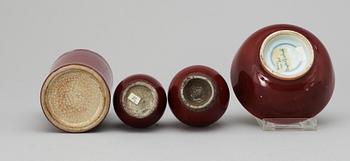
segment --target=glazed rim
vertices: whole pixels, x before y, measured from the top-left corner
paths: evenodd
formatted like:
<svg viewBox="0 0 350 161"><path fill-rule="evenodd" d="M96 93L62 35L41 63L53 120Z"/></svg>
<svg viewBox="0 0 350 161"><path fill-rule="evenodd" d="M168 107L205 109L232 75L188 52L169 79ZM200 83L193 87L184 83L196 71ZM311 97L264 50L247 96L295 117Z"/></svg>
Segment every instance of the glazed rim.
<svg viewBox="0 0 350 161"><path fill-rule="evenodd" d="M41 103L44 114L52 124L61 129L68 132L85 132L95 127L103 121L109 110L110 100L110 92L107 85L102 77L94 70L84 65L73 64L71 65L64 66L52 72L48 77L44 83L41 92Z"/></svg>
<svg viewBox="0 0 350 161"><path fill-rule="evenodd" d="M273 33L266 37L261 46L260 51L259 58L260 56L260 61L265 71L266 71L274 77L279 79L286 80L294 80L299 78L306 74L309 71L313 64L314 58L314 51L312 46L308 39L303 35L295 31L289 30L280 30ZM277 50L278 47L283 45L292 47L297 52L293 53L299 54L296 56L289 54L289 51L284 48ZM279 44L278 41L276 46L272 46L274 42L275 44L277 40L282 37L286 37L288 42L283 42ZM274 47L270 53L266 53L266 48L269 47L268 49L269 51L271 47L270 46ZM287 56L293 56L295 57L286 57L284 51L288 51ZM292 70L290 70L290 66L294 64L292 63L296 64ZM277 52L282 50L283 57ZM281 70L272 69L270 68L274 68L277 66ZM270 65L276 62L279 65ZM296 43L300 45L302 45L298 47L295 45ZM292 43L296 40L296 42Z"/></svg>
<svg viewBox="0 0 350 161"><path fill-rule="evenodd" d="M129 115L135 118L141 119L147 117L153 113L156 109L159 101L158 94L155 88L150 84L146 82L142 81L138 81L128 85L122 93L122 107L125 112Z"/></svg>
<svg viewBox="0 0 350 161"><path fill-rule="evenodd" d="M182 82L180 89L180 95L181 101L185 104L187 108L193 111L203 111L210 107L209 105L213 102L216 92L213 83L208 77L197 75L188 75Z"/></svg>

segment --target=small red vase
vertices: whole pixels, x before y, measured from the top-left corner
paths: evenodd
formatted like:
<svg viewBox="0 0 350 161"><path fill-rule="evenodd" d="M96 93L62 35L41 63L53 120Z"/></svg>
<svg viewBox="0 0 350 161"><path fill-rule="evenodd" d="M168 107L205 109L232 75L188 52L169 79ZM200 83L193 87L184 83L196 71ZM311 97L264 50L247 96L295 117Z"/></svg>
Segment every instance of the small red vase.
<svg viewBox="0 0 350 161"><path fill-rule="evenodd" d="M302 28L296 26L284 24L265 27L253 34L242 44L233 61L231 69L231 82L236 96L240 102L251 114L260 119L266 119L272 122L285 124L299 122L317 115L328 103L333 93L335 81L331 60L326 49L319 39L310 32Z"/></svg>
<svg viewBox="0 0 350 161"><path fill-rule="evenodd" d="M145 128L150 126L156 123L162 116L165 110L167 102L166 98L166 94L162 86L157 80L150 76L141 74L137 74L129 77L120 82L115 91L113 99L114 107L116 113L119 118L126 124L132 127L139 128Z"/></svg>
<svg viewBox="0 0 350 161"><path fill-rule="evenodd" d="M212 69L204 66L197 65L195 66L191 66L184 69L177 73L174 78L173 78L169 87L168 98L170 107L175 116L182 122L188 125L193 126L200 127L207 126L217 121L225 112L227 108L229 101L229 90L227 85L223 77L219 73Z"/></svg>
<svg viewBox="0 0 350 161"><path fill-rule="evenodd" d="M66 53L60 56L55 62L52 67L49 75L46 79L41 89L40 100L43 112L49 121L58 128L67 132L87 132L101 123L109 111L110 99L110 89L112 86L112 72L106 60L96 53L85 49L78 49Z"/></svg>

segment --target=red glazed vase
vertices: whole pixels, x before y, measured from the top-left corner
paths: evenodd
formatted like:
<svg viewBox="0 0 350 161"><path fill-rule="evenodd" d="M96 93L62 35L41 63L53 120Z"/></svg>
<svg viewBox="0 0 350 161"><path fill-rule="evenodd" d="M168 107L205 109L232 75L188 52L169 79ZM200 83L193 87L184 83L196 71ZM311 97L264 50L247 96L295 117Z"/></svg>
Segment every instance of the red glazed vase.
<svg viewBox="0 0 350 161"><path fill-rule="evenodd" d="M260 119L267 119L273 122L289 124L288 123L298 122L315 116L327 105L333 93L335 81L331 60L325 47L317 37L310 32L302 28L296 26L284 24L274 25L263 28L257 31L248 38L239 49L233 61L231 69L231 81L235 94L239 101L251 114Z"/></svg>
<svg viewBox="0 0 350 161"><path fill-rule="evenodd" d="M112 72L106 60L96 53L85 49L78 49L65 53L58 58L53 65L50 73L43 84L41 89L40 100L43 112L49 121L58 128L67 132L85 132L92 129L101 123L109 111L110 99L110 89L112 86Z"/></svg>
<svg viewBox="0 0 350 161"><path fill-rule="evenodd" d="M229 101L229 90L227 85L223 77L217 72L209 67L197 65L198 66L191 66L184 69L177 73L174 78L173 78L169 87L168 98L170 107L175 116L182 122L188 125L193 126L200 127L207 126L215 122L223 115L227 108Z"/></svg>
<svg viewBox="0 0 350 161"><path fill-rule="evenodd" d="M156 123L162 116L165 110L167 102L166 98L166 94L162 86L157 80L150 76L141 74L137 74L129 77L120 82L115 91L114 95L113 100L115 111L118 117L126 124L132 127L139 128L143 128L148 127Z"/></svg>

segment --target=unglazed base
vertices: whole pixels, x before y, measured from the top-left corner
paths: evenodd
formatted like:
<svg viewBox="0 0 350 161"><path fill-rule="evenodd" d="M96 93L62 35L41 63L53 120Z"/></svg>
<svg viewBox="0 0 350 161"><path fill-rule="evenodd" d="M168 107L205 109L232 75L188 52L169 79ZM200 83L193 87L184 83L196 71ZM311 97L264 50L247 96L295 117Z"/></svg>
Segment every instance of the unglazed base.
<svg viewBox="0 0 350 161"><path fill-rule="evenodd" d="M145 128L154 125L162 116L165 110L167 104L166 99L166 94L163 88L159 82L151 76L142 74L136 74L128 77L122 80L118 85L114 92L113 101L115 111L120 120L127 125L136 128Z"/></svg>
<svg viewBox="0 0 350 161"><path fill-rule="evenodd" d="M136 118L141 119L146 117L153 113L153 112L156 108L158 103L158 96L156 90L149 84L148 83L139 81L131 84L123 91L122 101L124 110L131 116L135 117Z"/></svg>
<svg viewBox="0 0 350 161"><path fill-rule="evenodd" d="M208 106L213 100L214 99L215 91L212 82L207 78L203 76L191 75L190 75L183 81L180 89L181 91L181 98L182 102L184 102L190 110L196 111L200 111L205 110Z"/></svg>
<svg viewBox="0 0 350 161"><path fill-rule="evenodd" d="M90 68L82 65L69 65L60 68L49 75L42 88L41 95L41 102L44 113L50 122L54 124L57 127L68 132L85 132L97 126L105 117L108 112L110 103L110 95L108 87L102 77L96 72Z"/></svg>
<svg viewBox="0 0 350 161"><path fill-rule="evenodd" d="M196 65L185 68L176 74L172 80L169 86L169 90L168 94L169 104L171 110L176 117L178 119L185 124L196 127L203 127L208 126L219 120L226 110L228 105L229 99L229 90L227 85L223 77L215 70L205 66L200 65Z"/></svg>

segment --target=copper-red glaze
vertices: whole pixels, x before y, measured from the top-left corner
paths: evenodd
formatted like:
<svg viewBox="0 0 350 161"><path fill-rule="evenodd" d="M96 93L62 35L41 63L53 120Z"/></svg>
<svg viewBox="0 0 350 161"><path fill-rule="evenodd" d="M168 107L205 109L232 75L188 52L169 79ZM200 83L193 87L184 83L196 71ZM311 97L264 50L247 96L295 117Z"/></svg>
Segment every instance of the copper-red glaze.
<svg viewBox="0 0 350 161"><path fill-rule="evenodd" d="M166 94L164 89L160 83L154 78L148 75L141 74L137 74L128 77L119 83L114 93L113 102L115 111L118 117L126 124L132 127L139 128L145 128L150 126L156 123L161 118L164 113L167 103ZM129 85L134 83L137 82L144 82L150 84L156 91L158 95L158 103L156 109L148 116L144 118L136 118L130 115L126 112L122 106L123 105L122 100L122 94L126 89Z"/></svg>
<svg viewBox="0 0 350 161"><path fill-rule="evenodd" d="M50 74L47 76L45 82L49 77L49 76L57 70L63 67L70 65L80 65L88 67L93 70L97 72L102 78L108 87L109 93L113 85L113 74L109 65L107 61L100 55L92 51L85 49L76 49L71 51L70 51L63 54L59 57L56 60L53 64L50 70ZM50 122L50 119L45 115L48 119ZM55 126L57 125L52 124ZM41 91L42 93L42 88Z"/></svg>
<svg viewBox="0 0 350 161"><path fill-rule="evenodd" d="M184 69L177 73L174 78L173 78L169 87L168 96L169 104L172 112L179 120L185 124L192 126L199 127L208 126L219 120L226 110L229 102L229 90L227 84L224 79L219 73L212 69L208 67L199 65L194 65L196 66L191 66ZM203 111L196 111L190 110L181 100L180 92L181 85L184 80L187 76L192 74L208 77L212 82L217 93L215 97L213 102Z"/></svg>
<svg viewBox="0 0 350 161"><path fill-rule="evenodd" d="M302 28L296 26L284 24L279 24L266 27L259 30L254 33L244 42L235 56L231 68L231 82L236 96L241 104L252 114L258 118L262 119L267 118L271 120L271 118L311 118L318 114L328 103L333 93L335 82L334 74L331 60L325 47L317 37L310 32ZM310 70L303 76L295 80L282 80L272 76L264 70L260 62L259 57L260 48L265 38L269 35L280 30L290 30L295 31L305 36L312 45L314 52L314 61ZM290 123L283 121L280 123Z"/></svg>
<svg viewBox="0 0 350 161"><path fill-rule="evenodd" d="M89 67L94 70L101 75L107 84L110 90L112 88L113 84L113 74L111 69L109 65L105 59L103 57L96 53L92 51L85 49L77 49L69 52L67 52L62 55L56 60L52 66L51 71L51 72L56 70L61 67L74 64L79 65L83 65Z"/></svg>

